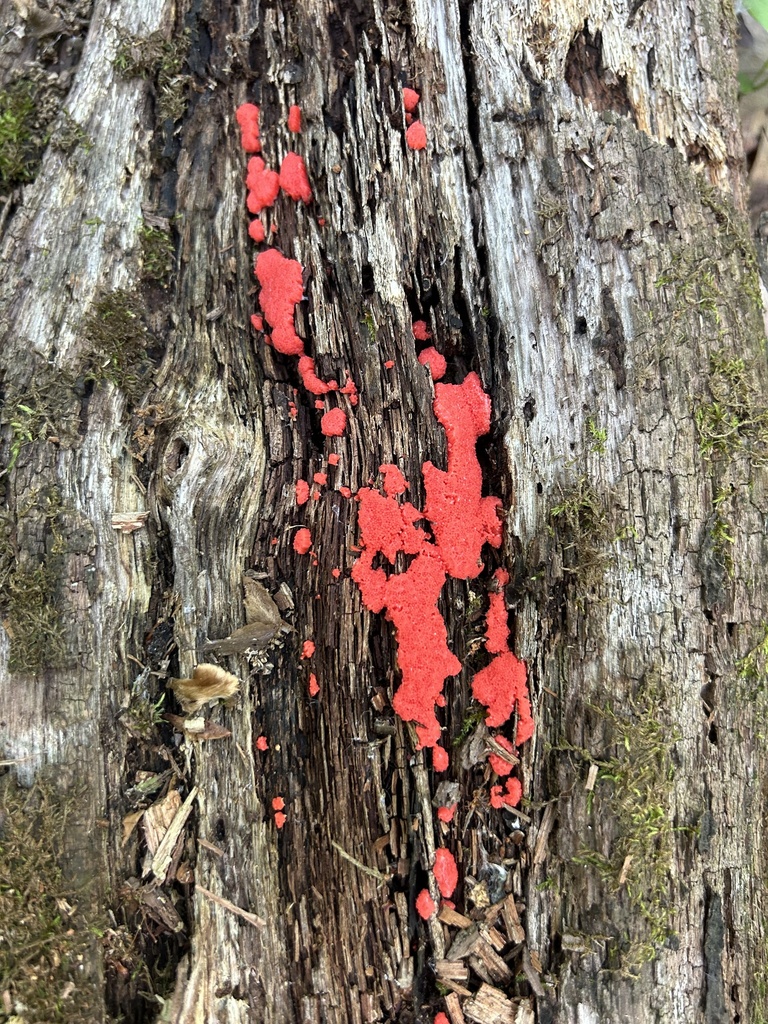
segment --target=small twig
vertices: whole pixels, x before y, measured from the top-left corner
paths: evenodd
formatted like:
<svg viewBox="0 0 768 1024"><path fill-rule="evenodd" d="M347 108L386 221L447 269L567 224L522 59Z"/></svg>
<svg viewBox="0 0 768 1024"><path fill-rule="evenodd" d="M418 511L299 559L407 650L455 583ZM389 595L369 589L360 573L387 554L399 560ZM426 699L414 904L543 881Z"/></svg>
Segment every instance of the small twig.
<svg viewBox="0 0 768 1024"><path fill-rule="evenodd" d="M203 838L198 836L197 841L199 845L209 850L218 856L223 856L225 852L224 850Z"/></svg>
<svg viewBox="0 0 768 1024"><path fill-rule="evenodd" d="M223 897L217 895L196 883L195 890L200 893L216 904L243 918L255 927L262 928L266 927L266 922L261 918L256 915L242 909Z"/></svg>
<svg viewBox="0 0 768 1024"><path fill-rule="evenodd" d="M345 851L337 842L331 839L331 845L336 849L340 856L354 865L361 871L385 883L390 883L392 875L385 875L376 869L369 867L358 860Z"/></svg>

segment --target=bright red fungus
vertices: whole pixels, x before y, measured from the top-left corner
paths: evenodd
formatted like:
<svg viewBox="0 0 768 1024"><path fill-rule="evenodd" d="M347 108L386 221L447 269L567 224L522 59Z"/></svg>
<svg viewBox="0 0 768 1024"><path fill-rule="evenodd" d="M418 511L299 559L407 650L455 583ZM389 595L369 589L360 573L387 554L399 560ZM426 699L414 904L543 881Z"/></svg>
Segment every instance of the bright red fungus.
<svg viewBox="0 0 768 1024"><path fill-rule="evenodd" d="M295 202L300 200L307 204L312 200L312 192L309 182L303 158L293 152L289 152L285 157L281 165L279 179L280 186Z"/></svg>
<svg viewBox="0 0 768 1024"><path fill-rule="evenodd" d="M399 495L404 493L408 486L402 473L396 465L392 464L382 464L379 468L380 473L384 476L383 490L388 497Z"/></svg>
<svg viewBox="0 0 768 1024"><path fill-rule="evenodd" d="M442 806L438 808L437 813L439 820L445 823L449 823L453 820L458 804L456 803L450 806Z"/></svg>
<svg viewBox="0 0 768 1024"><path fill-rule="evenodd" d="M285 802L283 798L278 796L273 798L271 802L273 810L284 810L285 806Z"/></svg>
<svg viewBox="0 0 768 1024"><path fill-rule="evenodd" d="M241 129L241 145L246 152L256 153L261 151L259 128L259 117L260 111L258 106L249 103L245 103L237 108L236 115L237 122Z"/></svg>
<svg viewBox="0 0 768 1024"><path fill-rule="evenodd" d="M482 497L482 475L475 449L477 439L490 430L490 399L484 392L477 373L469 373L461 385L436 384L435 389L434 413L446 432L448 453L446 471L439 470L429 461L422 466L426 497L424 513L429 521L448 574L459 579L475 578L482 567L480 553L484 542L499 548L502 538L502 525L497 512L502 502L496 497Z"/></svg>
<svg viewBox="0 0 768 1024"><path fill-rule="evenodd" d="M435 860L433 871L441 895L445 898L451 897L458 883L458 869L453 855L447 848L438 848L435 853Z"/></svg>
<svg viewBox="0 0 768 1024"><path fill-rule="evenodd" d="M301 133L301 108L297 105L292 105L289 110L287 122L288 130L293 133Z"/></svg>
<svg viewBox="0 0 768 1024"><path fill-rule="evenodd" d="M319 693L320 689L315 673L311 673L309 677L308 686L308 692L310 697L313 698Z"/></svg>
<svg viewBox="0 0 768 1024"><path fill-rule="evenodd" d="M301 355L298 362L298 369L305 387L311 394L320 395L333 391L338 390L338 383L334 380L326 382L319 378L316 373L314 359L306 355ZM321 402L319 408L323 408Z"/></svg>
<svg viewBox="0 0 768 1024"><path fill-rule="evenodd" d="M263 331L264 327L263 318L257 314L253 314L250 319L251 323L255 330L259 331Z"/></svg>
<svg viewBox="0 0 768 1024"><path fill-rule="evenodd" d="M310 639L303 641L301 659L310 659L314 654L316 649L314 641Z"/></svg>
<svg viewBox="0 0 768 1024"><path fill-rule="evenodd" d="M427 137L425 128L421 121L416 120L406 129L406 142L409 148L413 150L422 150L426 148Z"/></svg>
<svg viewBox="0 0 768 1024"><path fill-rule="evenodd" d="M437 745L432 748L432 757L434 770L440 772L447 770L449 766L449 757L448 752L442 747Z"/></svg>
<svg viewBox="0 0 768 1024"><path fill-rule="evenodd" d="M248 192L246 203L248 210L253 214L259 214L266 207L273 205L279 192L280 183L278 174L274 171L266 168L264 160L259 157L254 157L249 160L246 181Z"/></svg>
<svg viewBox="0 0 768 1024"><path fill-rule="evenodd" d="M387 369L392 369L395 365L393 360L388 360L384 362L384 367Z"/></svg>
<svg viewBox="0 0 768 1024"><path fill-rule="evenodd" d="M339 492L344 498L348 499L352 497L351 489L345 486L339 487Z"/></svg>
<svg viewBox="0 0 768 1024"><path fill-rule="evenodd" d="M265 237L265 233L263 225L258 218L250 222L248 230L249 235L254 242L259 243L263 242Z"/></svg>
<svg viewBox="0 0 768 1024"><path fill-rule="evenodd" d="M256 742L256 746L258 750L263 752L267 750L269 745L266 737L262 735L257 738Z"/></svg>
<svg viewBox="0 0 768 1024"><path fill-rule="evenodd" d="M496 592L491 592L489 596L489 607L486 619L486 649L494 655L508 650L509 632L507 610L503 590ZM509 577L505 570L500 569L494 574L498 584L503 587L509 581Z"/></svg>
<svg viewBox="0 0 768 1024"><path fill-rule="evenodd" d="M441 1011L437 1013L433 1019L433 1024L451 1024L446 1014Z"/></svg>
<svg viewBox="0 0 768 1024"><path fill-rule="evenodd" d="M433 336L425 321L421 320L413 321L412 330L415 339L423 341L428 340Z"/></svg>
<svg viewBox="0 0 768 1024"><path fill-rule="evenodd" d="M328 465L336 467L340 461L340 457L337 453L333 453L328 456Z"/></svg>
<svg viewBox="0 0 768 1024"><path fill-rule="evenodd" d="M341 436L346 429L347 423L347 415L342 409L336 408L324 414L321 420L321 431L326 436Z"/></svg>
<svg viewBox="0 0 768 1024"><path fill-rule="evenodd" d="M302 528L296 531L293 541L293 545L294 549L297 553L302 555L307 553L311 549L312 543L311 534L308 528Z"/></svg>
<svg viewBox="0 0 768 1024"><path fill-rule="evenodd" d="M259 302L266 318L272 327L272 342L277 351L286 355L302 355L304 350L303 342L296 334L294 324L294 312L296 304L303 299L302 267L297 261L288 259L276 249L270 248L258 255L255 266L255 273L261 287Z"/></svg>
<svg viewBox="0 0 768 1024"><path fill-rule="evenodd" d="M508 778L504 789L499 785L491 787L490 796L491 805L496 809L509 808L517 806L522 798L522 787L520 781L516 778Z"/></svg>
<svg viewBox="0 0 768 1024"><path fill-rule="evenodd" d="M509 718L513 710L517 705L518 723L515 740L515 744L519 746L533 735L534 728L526 682L526 665L508 650L494 658L488 666L476 673L472 681L473 696L488 708L486 723L487 727L497 727L503 725Z"/></svg>
<svg viewBox="0 0 768 1024"><path fill-rule="evenodd" d="M287 817L285 813L281 811L276 811L274 818L275 825L278 830L282 829L287 819Z"/></svg>
<svg viewBox="0 0 768 1024"><path fill-rule="evenodd" d="M300 506L304 504L308 501L310 491L308 483L305 480L301 479L296 482L295 488L296 498L296 503Z"/></svg>
<svg viewBox="0 0 768 1024"><path fill-rule="evenodd" d="M420 94L411 88L404 87L402 91L403 101L404 108L406 112L412 113L418 104L420 99Z"/></svg>
<svg viewBox="0 0 768 1024"><path fill-rule="evenodd" d="M438 381L444 376L447 368L447 364L444 356L433 347L428 347L418 354L418 360L420 364L428 366L433 380Z"/></svg>
<svg viewBox="0 0 768 1024"><path fill-rule="evenodd" d="M501 777L505 777L512 773L513 764L499 754L490 754L488 758L490 764L495 773ZM514 756L515 749L509 740L502 736L494 736L495 742L506 750Z"/></svg>
<svg viewBox="0 0 768 1024"><path fill-rule="evenodd" d="M416 898L415 905L417 911L419 915L423 920L427 920L435 913L436 907L435 903L427 889L423 889Z"/></svg>
<svg viewBox="0 0 768 1024"><path fill-rule="evenodd" d="M323 486L327 484L327 474L320 472L316 472L313 476L313 482L319 485Z"/></svg>

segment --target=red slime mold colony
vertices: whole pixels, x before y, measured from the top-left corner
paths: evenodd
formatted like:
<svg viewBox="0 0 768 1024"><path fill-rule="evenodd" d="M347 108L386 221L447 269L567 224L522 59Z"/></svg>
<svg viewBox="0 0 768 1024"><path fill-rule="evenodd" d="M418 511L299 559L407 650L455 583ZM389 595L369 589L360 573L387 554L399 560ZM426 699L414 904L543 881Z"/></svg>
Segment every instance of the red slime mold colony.
<svg viewBox="0 0 768 1024"><path fill-rule="evenodd" d="M457 579L475 578L481 570L480 552L485 542L499 548L502 538L502 526L497 512L502 502L496 497L481 497L482 475L475 449L476 441L490 430L490 399L484 392L477 373L469 373L461 385L436 384L433 411L446 432L448 452L448 471L439 470L429 461L422 466L426 497L424 514L429 521L448 574Z"/></svg>
<svg viewBox="0 0 768 1024"><path fill-rule="evenodd" d="M241 145L246 152L256 153L261 151L259 127L259 107L253 104L245 103L238 107L236 111L236 120L241 129Z"/></svg>
<svg viewBox="0 0 768 1024"><path fill-rule="evenodd" d="M392 369L395 365L393 360L388 360L386 361L385 361L384 365L386 369Z"/></svg>
<svg viewBox="0 0 768 1024"><path fill-rule="evenodd" d="M307 659L311 658L314 654L316 649L314 641L310 639L303 642L302 649L301 659Z"/></svg>
<svg viewBox="0 0 768 1024"><path fill-rule="evenodd" d="M307 502L309 498L309 486L307 482L302 479L298 481L295 486L296 500L297 505L301 506Z"/></svg>
<svg viewBox="0 0 768 1024"><path fill-rule="evenodd" d="M294 152L289 152L284 158L280 168L279 181L280 186L295 202L300 200L307 204L312 200L312 192L309 182L303 158Z"/></svg>
<svg viewBox="0 0 768 1024"><path fill-rule="evenodd" d="M306 355L301 355L298 362L298 369L305 387L310 393L317 395L321 395L338 389L338 384L334 379L326 383L316 375L314 359ZM321 402L319 408L323 408Z"/></svg>
<svg viewBox="0 0 768 1024"><path fill-rule="evenodd" d="M345 486L341 486L339 489L339 493L345 498L349 499L352 495L351 489Z"/></svg>
<svg viewBox="0 0 768 1024"><path fill-rule="evenodd" d="M264 325L262 317L256 314L252 314L250 320L253 327L258 331L263 331Z"/></svg>
<svg viewBox="0 0 768 1024"><path fill-rule="evenodd" d="M497 775L503 777L507 776L511 773L513 766L508 760L497 754L490 754L488 759L492 768ZM502 736L493 737L497 743L511 754L515 754L515 749L508 739Z"/></svg>
<svg viewBox="0 0 768 1024"><path fill-rule="evenodd" d="M323 415L321 419L321 431L326 436L341 436L346 429L347 423L347 414L341 409L337 408L331 410Z"/></svg>
<svg viewBox="0 0 768 1024"><path fill-rule="evenodd" d="M412 329L414 337L418 340L424 341L430 339L433 335L427 326L426 322L422 320L413 321Z"/></svg>
<svg viewBox="0 0 768 1024"><path fill-rule="evenodd" d="M279 192L280 183L278 173L267 168L263 159L259 157L253 157L248 163L248 171L246 179L246 186L249 191L246 202L248 210L253 214L259 214L266 207L273 205Z"/></svg>
<svg viewBox="0 0 768 1024"><path fill-rule="evenodd" d="M438 745L437 745L432 748L432 758L434 770L440 772L445 771L449 766L449 756L447 751Z"/></svg>
<svg viewBox="0 0 768 1024"><path fill-rule="evenodd" d="M282 797L278 796L278 797L273 798L271 802L273 810L283 810L285 807L285 803Z"/></svg>
<svg viewBox="0 0 768 1024"><path fill-rule="evenodd" d="M249 235L254 242L259 243L263 242L265 237L264 228L260 220L256 219L250 223L248 230Z"/></svg>
<svg viewBox="0 0 768 1024"><path fill-rule="evenodd" d="M308 686L308 692L310 697L314 698L319 692L320 688L315 673L311 673L309 677Z"/></svg>
<svg viewBox="0 0 768 1024"><path fill-rule="evenodd" d="M444 376L447 368L447 364L444 356L437 351L434 347L428 347L421 352L418 356L419 364L428 366L433 380L438 381Z"/></svg>
<svg viewBox="0 0 768 1024"><path fill-rule="evenodd" d="M515 744L519 746L533 735L534 727L526 684L526 665L511 652L507 651L499 655L485 668L479 671L472 680L473 697L488 708L485 724L489 727L499 727L507 721L516 705L518 716Z"/></svg>
<svg viewBox="0 0 768 1024"><path fill-rule="evenodd" d="M255 273L261 287L259 302L266 318L272 328L272 342L277 351L286 355L302 355L304 350L302 341L296 334L294 324L294 315L295 305L303 298L302 269L298 261L287 259L276 249L272 248L260 253L256 259Z"/></svg>
<svg viewBox="0 0 768 1024"><path fill-rule="evenodd" d="M409 113L412 113L418 104L420 98L420 94L411 88L404 87L402 91L404 110Z"/></svg>
<svg viewBox="0 0 768 1024"><path fill-rule="evenodd" d="M278 830L282 829L288 817L281 811L277 811L274 817L275 825Z"/></svg>
<svg viewBox="0 0 768 1024"><path fill-rule="evenodd" d="M491 592L489 596L489 607L486 619L486 649L494 655L508 650L509 629L507 611L503 591ZM494 575L499 586L503 588L509 581L509 574L503 569L498 569Z"/></svg>
<svg viewBox="0 0 768 1024"><path fill-rule="evenodd" d="M313 475L313 482L319 485L323 486L327 484L327 475L324 473L318 472Z"/></svg>
<svg viewBox="0 0 768 1024"><path fill-rule="evenodd" d="M417 912L422 919L427 920L435 913L436 906L427 889L423 889L416 898L415 905Z"/></svg>
<svg viewBox="0 0 768 1024"><path fill-rule="evenodd" d="M266 737L262 735L258 737L256 741L256 745L257 749L263 752L268 749L268 742Z"/></svg>
<svg viewBox="0 0 768 1024"><path fill-rule="evenodd" d="M522 787L520 781L516 778L509 778L506 783L504 791L500 785L492 786L490 794L490 801L492 806L496 809L501 809L504 807L514 807L518 805L522 796Z"/></svg>
<svg viewBox="0 0 768 1024"><path fill-rule="evenodd" d="M455 860L451 852L444 848L438 848L435 853L435 861L433 869L434 876L441 894L446 899L451 897L458 883L458 872Z"/></svg>
<svg viewBox="0 0 768 1024"><path fill-rule="evenodd" d="M328 464L331 466L338 466L340 459L340 455L333 453L328 456Z"/></svg>
<svg viewBox="0 0 768 1024"><path fill-rule="evenodd" d="M289 110L287 122L288 130L292 133L301 133L301 108L296 105L292 105Z"/></svg>
<svg viewBox="0 0 768 1024"><path fill-rule="evenodd" d="M402 473L396 465L392 464L382 464L379 468L380 473L384 475L384 481L383 486L385 494L390 497L403 494L408 486Z"/></svg>
<svg viewBox="0 0 768 1024"><path fill-rule="evenodd" d="M425 149L427 140L425 128L421 121L416 120L406 129L406 142L409 148L413 150L421 150Z"/></svg>
<svg viewBox="0 0 768 1024"><path fill-rule="evenodd" d="M449 823L453 820L458 804L454 804L450 806L442 806L438 808L437 813L439 820L445 823Z"/></svg>
<svg viewBox="0 0 768 1024"><path fill-rule="evenodd" d="M433 1024L450 1024L449 1020L445 1013L442 1012L438 1012L433 1019Z"/></svg>
<svg viewBox="0 0 768 1024"><path fill-rule="evenodd" d="M311 549L312 543L311 532L306 528L301 528L296 533L294 537L293 544L294 550L301 555L306 554Z"/></svg>

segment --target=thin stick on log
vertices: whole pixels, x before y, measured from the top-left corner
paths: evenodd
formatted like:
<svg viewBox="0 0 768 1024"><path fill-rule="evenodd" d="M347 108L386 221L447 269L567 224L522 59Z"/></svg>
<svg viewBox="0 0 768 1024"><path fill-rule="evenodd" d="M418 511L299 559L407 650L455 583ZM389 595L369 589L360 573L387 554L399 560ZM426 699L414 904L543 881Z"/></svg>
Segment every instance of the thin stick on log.
<svg viewBox="0 0 768 1024"><path fill-rule="evenodd" d="M247 921L255 927L262 928L266 927L266 922L261 918L256 915L244 910L225 898L217 895L197 883L195 890L203 895L216 904L231 912Z"/></svg>

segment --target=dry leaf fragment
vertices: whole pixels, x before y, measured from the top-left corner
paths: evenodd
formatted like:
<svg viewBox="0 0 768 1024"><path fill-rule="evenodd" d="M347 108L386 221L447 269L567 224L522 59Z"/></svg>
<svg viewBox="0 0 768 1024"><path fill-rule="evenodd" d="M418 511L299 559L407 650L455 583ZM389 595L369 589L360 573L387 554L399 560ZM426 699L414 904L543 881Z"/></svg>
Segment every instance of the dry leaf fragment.
<svg viewBox="0 0 768 1024"><path fill-rule="evenodd" d="M181 797L178 791L174 789L150 806L144 813L143 828L147 847L150 853L155 853L181 805Z"/></svg>
<svg viewBox="0 0 768 1024"><path fill-rule="evenodd" d="M124 848L127 842L139 821L145 813L144 810L139 810L125 816L123 820L123 835L121 845Z"/></svg>
<svg viewBox="0 0 768 1024"><path fill-rule="evenodd" d="M197 718L187 718L169 713L164 718L178 731L192 739L199 740L212 740L228 738L232 735L231 731L209 719Z"/></svg>
<svg viewBox="0 0 768 1024"><path fill-rule="evenodd" d="M253 572L243 573L242 580L244 591L244 607L246 624L231 633L228 637L207 642L202 649L207 652L214 651L223 655L242 653L252 648L257 649L266 647L269 643L286 624L282 620L278 606L264 586L254 578Z"/></svg>
<svg viewBox="0 0 768 1024"><path fill-rule="evenodd" d="M202 663L195 668L191 679L174 679L170 684L180 702L185 713L192 714L201 709L205 704L218 699L227 699L238 692L239 684L237 677L217 666Z"/></svg>

